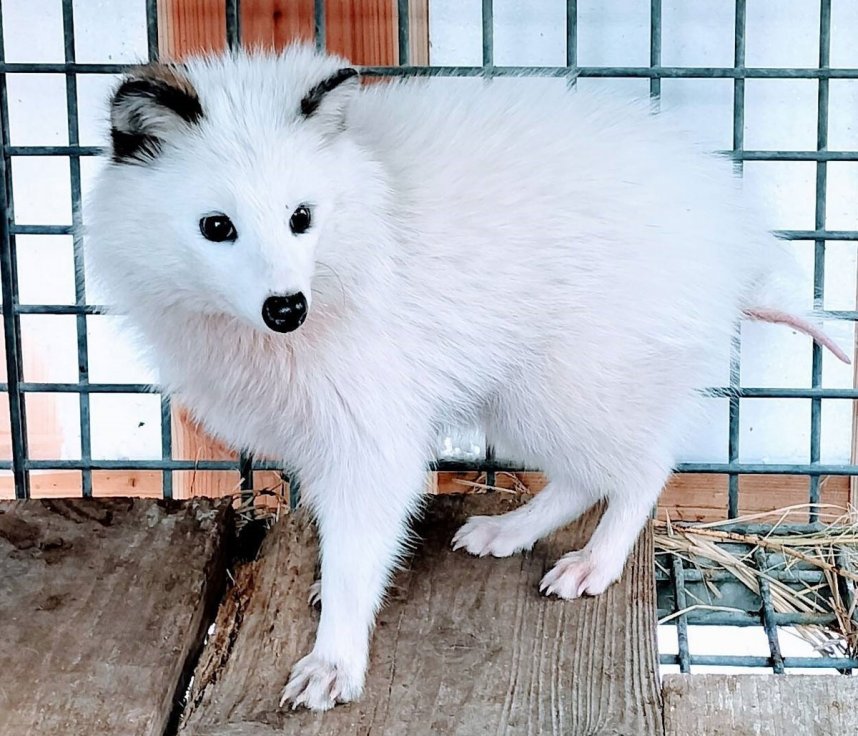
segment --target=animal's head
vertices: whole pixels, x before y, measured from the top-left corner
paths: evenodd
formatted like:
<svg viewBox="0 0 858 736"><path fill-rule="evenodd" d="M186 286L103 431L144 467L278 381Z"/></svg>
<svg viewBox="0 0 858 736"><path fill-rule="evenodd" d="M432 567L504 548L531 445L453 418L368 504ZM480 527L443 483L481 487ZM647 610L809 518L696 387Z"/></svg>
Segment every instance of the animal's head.
<svg viewBox="0 0 858 736"><path fill-rule="evenodd" d="M87 251L95 273L119 308L129 312L174 309L183 313L229 315L262 330L288 332L298 328L313 309L314 297L335 299L343 287L341 272L350 272L349 255L326 251L320 241L333 242L363 205L373 210L373 199L383 191L377 168L348 135L348 109L358 86L357 73L338 58L319 55L305 47L293 47L280 56L240 54L193 60L183 65L148 65L131 72L117 87L110 102L111 158L90 195L85 214Z"/></svg>

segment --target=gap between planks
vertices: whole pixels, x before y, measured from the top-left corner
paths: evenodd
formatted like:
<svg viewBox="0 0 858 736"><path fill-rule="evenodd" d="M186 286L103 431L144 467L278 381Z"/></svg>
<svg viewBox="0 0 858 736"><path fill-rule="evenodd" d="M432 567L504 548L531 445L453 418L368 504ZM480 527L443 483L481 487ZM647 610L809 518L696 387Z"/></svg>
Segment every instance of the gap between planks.
<svg viewBox="0 0 858 736"><path fill-rule="evenodd" d="M372 647L366 692L361 701L322 714L282 711L276 706L291 665L311 647L318 616L305 602L316 571L317 544L311 525L301 514L284 517L266 538L259 559L236 570L236 582L219 612L214 636L197 667L191 701L179 733L185 736L263 736L297 734L304 736L346 736L371 733L380 736L472 736L476 734L660 735L662 721L655 632L655 591L652 534L648 529L638 542L621 581L602 596L569 602L542 598L537 591L538 580L562 553L581 546L596 522L597 512L537 545L532 553L504 559L480 559L448 549L454 530L471 514L496 514L522 503L505 493L471 496L443 496L430 499L424 520L416 527L421 541L392 587L387 604L380 613Z"/></svg>

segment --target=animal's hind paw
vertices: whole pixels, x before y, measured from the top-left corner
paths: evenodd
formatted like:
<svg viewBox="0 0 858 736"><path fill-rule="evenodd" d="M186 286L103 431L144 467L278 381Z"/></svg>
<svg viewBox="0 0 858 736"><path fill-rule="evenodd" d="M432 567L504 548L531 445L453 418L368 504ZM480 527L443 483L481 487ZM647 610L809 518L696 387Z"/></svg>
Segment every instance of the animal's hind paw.
<svg viewBox="0 0 858 736"><path fill-rule="evenodd" d="M539 588L544 595L553 595L569 600L585 595L599 595L621 576L623 565L623 559L617 564L615 560L598 558L591 552L586 549L570 552L559 559L555 565L542 579Z"/></svg>
<svg viewBox="0 0 858 736"><path fill-rule="evenodd" d="M338 703L349 702L358 698L363 690L363 675L356 676L352 673L347 672L343 665L326 661L312 652L297 662L293 669L289 680L282 693L279 706L289 705L293 710L302 707L317 711L329 710Z"/></svg>
<svg viewBox="0 0 858 736"><path fill-rule="evenodd" d="M520 530L514 528L500 516L473 516L457 531L452 540L452 546L454 550L463 549L476 556L483 556L506 557L533 547L533 541L522 537Z"/></svg>

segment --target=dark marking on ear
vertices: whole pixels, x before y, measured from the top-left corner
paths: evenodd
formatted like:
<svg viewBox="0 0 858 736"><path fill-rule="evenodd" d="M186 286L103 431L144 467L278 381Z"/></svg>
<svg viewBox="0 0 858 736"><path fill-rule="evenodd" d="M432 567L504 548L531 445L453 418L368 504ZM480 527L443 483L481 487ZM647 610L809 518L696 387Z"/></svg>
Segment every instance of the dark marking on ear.
<svg viewBox="0 0 858 736"><path fill-rule="evenodd" d="M114 94L111 104L111 135L113 146L113 161L119 163L146 163L159 153L164 138L185 124L193 125L203 117L203 111L198 97L192 85L175 65L153 64L138 69L122 82Z"/></svg>
<svg viewBox="0 0 858 736"><path fill-rule="evenodd" d="M305 117L310 117L317 110L326 94L345 82L358 76L358 72L352 68L342 68L326 79L319 83L310 90L300 102L301 114Z"/></svg>
<svg viewBox="0 0 858 736"><path fill-rule="evenodd" d="M166 110L172 111L188 123L195 123L202 117L203 113L199 100L195 95L159 79L150 78L126 80L119 88L115 94L112 104L114 109L129 102L132 97L147 99Z"/></svg>
<svg viewBox="0 0 858 736"><path fill-rule="evenodd" d="M112 158L115 163L142 163L155 157L160 152L160 139L144 134L126 133L113 128L111 132L112 150Z"/></svg>

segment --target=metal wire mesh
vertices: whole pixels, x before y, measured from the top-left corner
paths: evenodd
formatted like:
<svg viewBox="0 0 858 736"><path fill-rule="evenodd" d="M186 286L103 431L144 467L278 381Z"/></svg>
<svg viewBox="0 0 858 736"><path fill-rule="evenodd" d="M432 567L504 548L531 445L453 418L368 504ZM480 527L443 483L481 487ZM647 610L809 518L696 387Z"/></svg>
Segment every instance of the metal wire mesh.
<svg viewBox="0 0 858 736"><path fill-rule="evenodd" d="M80 224L81 158L100 154L100 148L79 145L77 77L121 73L126 64L78 63L75 56L74 8L72 0L62 0L64 59L62 63L8 63L5 58L0 11L0 128L2 132L0 169L0 265L7 380L0 387L8 395L12 442L12 460L0 460L0 470L13 473L17 498L29 497L31 470L80 470L83 496L91 496L93 470L161 470L164 498L172 497L175 470L239 470L245 490L252 484L252 469L278 469L277 465L240 460L186 460L173 458L170 399L161 395L161 458L154 460L117 460L93 458L90 403L92 394L130 394L152 392L152 386L135 383L98 383L90 381L86 318L99 313L99 306L87 303L82 244L76 228ZM814 227L810 230L779 230L786 240L812 242L814 250L813 305L828 319L856 320L858 311L823 310L826 241L858 241L858 231L826 229L827 174L829 162L858 161L858 150L828 151L829 88L831 79L858 79L858 68L831 68L831 0L820 0L818 68L752 68L745 65L746 0L735 0L734 63L727 67L662 66L662 0L651 0L649 66L579 66L578 59L579 12L577 0L566 0L566 53L564 66L495 66L493 1L482 0L482 63L478 66L412 66L409 57L409 1L397 0L399 67L363 67L366 76L537 76L575 79L598 78L648 78L650 95L657 100L663 79L733 79L732 132L731 154L739 167L746 161L813 161L816 170ZM858 476L858 465L821 463L821 420L823 399L858 399L858 389L822 387L822 351L814 344L810 388L770 388L741 386L738 338L731 363L729 385L711 388L710 396L726 398L729 404L728 461L682 463L678 472L723 474L728 476L728 519L739 513L739 477L743 474L803 475L808 478L808 501L818 503L822 475ZM678 655L662 655L662 663L678 663L684 672L695 664L735 664L771 667L777 673L791 667L858 667L858 661L831 657L791 659L780 654L777 625L830 622L829 614L795 618L774 612L768 586L763 585L758 608L737 616L709 612L677 616ZM815 149L811 150L747 150L744 145L745 85L748 79L817 79L819 98ZM742 399L808 399L811 405L809 463L752 463L740 461L740 409ZM7 74L55 73L65 75L68 145L14 146L10 143ZM23 235L73 235L75 304L21 304L18 295L16 236ZM56 155L69 159L72 222L67 225L18 223L15 216L12 165L15 158ZM22 315L74 315L77 337L78 381L66 383L26 381L23 370L20 319ZM79 459L34 459L28 452L25 396L35 392L77 394L79 403L81 448ZM700 622L764 625L770 644L770 657L706 656L689 653L688 626ZM664 611L684 609L698 572L674 557L668 574L659 573L660 602ZM488 448L484 459L473 461L442 460L432 465L435 470L486 472L491 486L496 471L521 469L503 462ZM225 0L226 20L224 31L230 48L241 43L239 0ZM157 0L145 0L148 53L153 61L158 55ZM315 0L314 24L317 47L325 47L325 1ZM813 510L807 522L817 521Z"/></svg>
<svg viewBox="0 0 858 736"><path fill-rule="evenodd" d="M767 552L747 544L736 543L724 545L758 572L758 592L754 592L735 577L732 572L698 559L691 559L675 554L658 555L656 570L659 618L669 620L677 629L677 653L660 653L660 664L677 665L682 673L690 672L692 666L746 667L769 668L776 674L783 674L789 669L819 669L832 668L846 674L858 667L858 656L825 642L819 649L820 656L783 656L778 627L838 627L837 613L824 604L828 601L830 580L820 568L810 564L795 564L776 552ZM719 654L694 654L689 643L689 626L763 627L770 655L733 654L740 646L725 640ZM815 591L810 599L822 604L817 610L784 612L776 610L772 589L773 584L784 585L801 592ZM736 533L766 535L768 539L808 532L809 525L783 525L774 530L767 525L735 524L725 527ZM838 591L854 607L854 589ZM718 597L712 594L717 587Z"/></svg>

